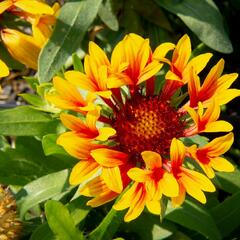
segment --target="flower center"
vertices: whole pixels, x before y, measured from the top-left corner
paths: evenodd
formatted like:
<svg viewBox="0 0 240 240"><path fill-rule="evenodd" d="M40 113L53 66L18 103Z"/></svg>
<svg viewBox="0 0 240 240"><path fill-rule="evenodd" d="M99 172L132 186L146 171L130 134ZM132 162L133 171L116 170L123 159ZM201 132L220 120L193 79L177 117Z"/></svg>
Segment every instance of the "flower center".
<svg viewBox="0 0 240 240"><path fill-rule="evenodd" d="M122 151L126 152L132 156L138 157L142 151L151 150L149 151L154 151L160 154L169 154L169 150L171 141L174 137L177 138L182 137L184 132L185 122L181 120L182 114L178 113L175 109L170 106L168 102L161 100L160 96L150 97L146 97L139 95L135 95L132 99L127 101L121 111L117 113L114 123L114 127L117 132L117 140Z"/></svg>

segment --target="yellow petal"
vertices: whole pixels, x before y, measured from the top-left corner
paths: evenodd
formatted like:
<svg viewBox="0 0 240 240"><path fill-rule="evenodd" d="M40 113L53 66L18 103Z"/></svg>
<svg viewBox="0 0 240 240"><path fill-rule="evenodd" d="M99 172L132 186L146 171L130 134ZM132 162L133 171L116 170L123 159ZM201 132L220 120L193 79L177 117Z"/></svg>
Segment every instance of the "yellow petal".
<svg viewBox="0 0 240 240"><path fill-rule="evenodd" d="M71 83L78 87L87 91L94 92L96 91L97 87L94 82L90 79L84 74L80 72L76 71L68 71L64 73L65 78Z"/></svg>
<svg viewBox="0 0 240 240"><path fill-rule="evenodd" d="M149 200L151 201L146 201L146 206L150 213L151 212L153 214L160 215L161 211L161 205L159 199L158 201L156 200Z"/></svg>
<svg viewBox="0 0 240 240"><path fill-rule="evenodd" d="M206 203L206 198L204 194L200 188L199 188L198 184L195 183L191 178L187 177L185 175L181 177L181 182L183 185L187 193L200 202L204 204Z"/></svg>
<svg viewBox="0 0 240 240"><path fill-rule="evenodd" d="M184 178L193 181L195 185L198 185L198 188L202 189L204 191L210 192L214 192L216 190L215 187L209 179L204 175L198 172L184 168L183 173Z"/></svg>
<svg viewBox="0 0 240 240"><path fill-rule="evenodd" d="M228 89L232 84L238 77L238 74L236 73L233 73L229 74L225 74L218 79L217 82L218 86L217 87L217 91L215 91L219 93L222 92L224 90Z"/></svg>
<svg viewBox="0 0 240 240"><path fill-rule="evenodd" d="M79 159L89 159L90 155L90 151L92 150L94 145L91 144L90 140L83 139L79 137L77 136L79 135L72 133L74 132L67 132L60 135L57 140L57 144L61 145L69 154Z"/></svg>
<svg viewBox="0 0 240 240"><path fill-rule="evenodd" d="M109 66L110 64L110 63L104 51L95 43L91 41L89 43L89 53L91 57L93 57L96 62L98 66L105 65Z"/></svg>
<svg viewBox="0 0 240 240"><path fill-rule="evenodd" d="M114 204L113 208L116 210L122 210L128 208L132 203L134 197L135 197L138 186L138 183L135 182L130 188L126 191L118 202Z"/></svg>
<svg viewBox="0 0 240 240"><path fill-rule="evenodd" d="M131 168L127 173L127 174L130 178L136 182L147 182L145 181L149 180L150 176L152 172L152 171L140 169L141 168L134 167L136 168Z"/></svg>
<svg viewBox="0 0 240 240"><path fill-rule="evenodd" d="M83 129L86 130L87 128L82 120L75 116L69 114L63 113L61 113L60 117L61 121L65 127L67 127L69 129L76 131L82 131Z"/></svg>
<svg viewBox="0 0 240 240"><path fill-rule="evenodd" d="M102 149L96 149L92 151L91 152L91 156L101 165L105 167L113 167L117 166L122 165L127 161L128 155L122 152L120 152L115 150L104 148L100 148Z"/></svg>
<svg viewBox="0 0 240 240"><path fill-rule="evenodd" d="M8 29L3 29L1 32L1 36L3 41L7 48L10 53L15 59L31 68L36 69L37 69L37 64L38 58L41 48L35 43L35 39L32 37L22 33L16 30Z"/></svg>
<svg viewBox="0 0 240 240"><path fill-rule="evenodd" d="M33 14L44 14L53 15L54 13L53 9L51 7L44 3L40 2L36 0L18 0L14 2L14 5L19 8L26 12Z"/></svg>
<svg viewBox="0 0 240 240"><path fill-rule="evenodd" d="M147 169L161 168L162 166L162 159L160 155L160 154L157 153L152 151L145 151L141 153L141 155L145 163Z"/></svg>
<svg viewBox="0 0 240 240"><path fill-rule="evenodd" d="M162 179L159 181L159 185L161 189L163 194L169 197L177 197L179 193L179 187L177 182L173 175L169 173L165 172Z"/></svg>
<svg viewBox="0 0 240 240"><path fill-rule="evenodd" d="M180 206L184 201L185 200L186 192L184 186L181 184L179 184L179 193L177 197L175 197L171 198L173 206L176 207Z"/></svg>
<svg viewBox="0 0 240 240"><path fill-rule="evenodd" d="M172 163L176 166L181 166L185 156L185 147L183 143L179 140L178 140L175 138L174 137L171 143L170 150L170 156Z"/></svg>
<svg viewBox="0 0 240 240"><path fill-rule="evenodd" d="M86 121L87 125L90 129L95 130L96 128L96 123L99 117L100 117L101 107L97 106L94 109L94 110L89 111L86 116Z"/></svg>
<svg viewBox="0 0 240 240"><path fill-rule="evenodd" d="M195 109L188 106L185 107L185 108L188 113L196 125L198 124L198 116L195 110L193 110Z"/></svg>
<svg viewBox="0 0 240 240"><path fill-rule="evenodd" d="M219 105L227 104L229 102L233 99L240 96L240 90L238 89L228 89L220 93L215 95L214 98L215 102Z"/></svg>
<svg viewBox="0 0 240 240"><path fill-rule="evenodd" d="M182 72L187 64L188 61L190 57L191 53L191 45L190 38L185 34L178 42L175 49L173 53L172 61L174 65L178 70L178 71Z"/></svg>
<svg viewBox="0 0 240 240"><path fill-rule="evenodd" d="M192 58L187 65L186 69L184 70L184 74L189 70L193 67L197 74L201 72L205 67L209 61L210 59L213 55L212 53L204 53L206 54L201 54L196 57Z"/></svg>
<svg viewBox="0 0 240 240"><path fill-rule="evenodd" d="M81 161L74 166L71 172L70 176L69 181L71 185L77 185L90 178L97 172L100 168L99 164L94 161L86 160L85 161Z"/></svg>
<svg viewBox="0 0 240 240"><path fill-rule="evenodd" d="M182 79L177 75L173 72L169 70L166 75L165 77L167 81L168 80L177 81L182 82Z"/></svg>
<svg viewBox="0 0 240 240"><path fill-rule="evenodd" d="M165 43L164 43L158 46L153 53L153 57L152 55L153 59L157 60L160 59L161 59L167 55L167 53L175 48L175 45L171 43L167 42Z"/></svg>
<svg viewBox="0 0 240 240"><path fill-rule="evenodd" d="M13 4L12 0L4 0L6 1L2 1L0 4L0 14L1 14L13 5Z"/></svg>
<svg viewBox="0 0 240 240"><path fill-rule="evenodd" d="M159 72L159 71L163 65L164 64L160 64L158 61L154 61L150 63L149 63L142 71L139 77L139 80L137 81L137 85L149 79L153 76L158 72Z"/></svg>
<svg viewBox="0 0 240 240"><path fill-rule="evenodd" d="M131 221L137 218L142 212L144 210L146 198L146 195L143 189L140 189L136 194L133 199L132 204L131 204L129 209L124 218L124 221L127 222Z"/></svg>
<svg viewBox="0 0 240 240"><path fill-rule="evenodd" d="M214 171L211 166L211 163L206 164L202 164L202 163L198 161L199 165L200 165L204 172L207 176L210 180L211 179L215 177L215 175Z"/></svg>
<svg viewBox="0 0 240 240"><path fill-rule="evenodd" d="M218 79L221 75L223 71L224 65L224 61L222 58L210 71L206 78L205 79L201 88L201 93L203 96L204 100L209 98L213 95L217 88L217 83Z"/></svg>
<svg viewBox="0 0 240 240"><path fill-rule="evenodd" d="M111 190L117 193L121 193L123 189L123 187L121 175L119 168L119 167L106 168L104 167L102 171L102 175L101 175L104 181L110 190Z"/></svg>
<svg viewBox="0 0 240 240"><path fill-rule="evenodd" d="M235 168L234 167L230 162L225 159L221 157L217 157L212 159L211 158L211 163L210 163L213 168L218 171L227 172L233 172Z"/></svg>
<svg viewBox="0 0 240 240"><path fill-rule="evenodd" d="M149 58L150 52L150 50L149 39L145 39L143 42L141 47L138 53L138 55L136 61L138 62L139 66L139 72L141 72L145 67Z"/></svg>
<svg viewBox="0 0 240 240"><path fill-rule="evenodd" d="M110 88L118 88L125 85L131 85L133 84L132 80L127 76L128 75L115 73L113 74L108 78L107 87Z"/></svg>
<svg viewBox="0 0 240 240"><path fill-rule="evenodd" d="M116 198L118 195L119 194L112 191L109 190L109 191L104 192L98 195L94 198L88 201L87 204L89 206L93 207L97 207L109 202Z"/></svg>
<svg viewBox="0 0 240 240"><path fill-rule="evenodd" d="M225 121L221 120L220 119L219 121L208 123L204 131L205 132L229 132L233 130L233 126L229 123Z"/></svg>
<svg viewBox="0 0 240 240"><path fill-rule="evenodd" d="M199 151L206 151L208 156L211 157L216 157L223 154L229 150L234 140L234 136L233 133L229 133L224 136L216 138L203 147L199 148L198 152Z"/></svg>
<svg viewBox="0 0 240 240"><path fill-rule="evenodd" d="M3 77L5 77L9 75L9 70L6 64L1 60L0 61L0 78Z"/></svg>
<svg viewBox="0 0 240 240"><path fill-rule="evenodd" d="M110 137L114 136L116 134L116 130L112 128L108 127L104 127L99 129L99 134L96 138L96 140L103 141L107 141L109 138Z"/></svg>
<svg viewBox="0 0 240 240"><path fill-rule="evenodd" d="M109 89L109 91L99 91L95 92L98 96L108 99L110 99L112 95L112 93Z"/></svg>
<svg viewBox="0 0 240 240"><path fill-rule="evenodd" d="M61 99L62 98L69 101L69 105L73 104L73 105L81 107L81 106L85 106L86 104L84 100L76 87L67 81L63 79L60 77L57 76L53 78L53 81L54 87L59 95L61 95Z"/></svg>

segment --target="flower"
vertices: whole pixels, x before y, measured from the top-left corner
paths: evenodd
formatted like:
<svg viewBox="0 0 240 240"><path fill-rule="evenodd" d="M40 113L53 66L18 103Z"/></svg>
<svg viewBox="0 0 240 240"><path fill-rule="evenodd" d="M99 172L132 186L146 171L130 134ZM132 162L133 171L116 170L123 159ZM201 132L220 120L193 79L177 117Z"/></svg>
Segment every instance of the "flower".
<svg viewBox="0 0 240 240"><path fill-rule="evenodd" d="M234 169L219 156L227 151L232 143L232 133L198 148L196 145L189 146L188 137L209 132L228 132L232 131L232 125L225 121L219 120L221 103L214 94L207 98L208 104L202 99L193 94L194 88L191 77L195 77L206 65L212 54L203 54L189 60L191 51L189 38L185 35L176 45L169 43L160 44L153 52L150 48L149 41L135 34L129 34L114 47L110 61L105 53L95 43L91 42L89 48L89 55L85 56L84 65L85 73L74 71L69 71L65 73L63 78L57 77L53 79L53 92L46 95L48 101L60 109L74 111L76 116L69 113L63 113L59 116L62 122L69 130L59 136L57 143L63 147L68 153L78 159L78 163L74 166L70 175L70 184L75 185L81 184L80 194L93 198L86 203L93 207L99 206L120 196L113 207L118 210L129 208L124 220L130 221L138 217L146 206L149 211L154 214L160 214L161 210L162 197L172 201L174 207L182 204L187 194L201 202L206 204L206 198L204 192L215 192L215 187L209 178L194 168L189 159L197 161L205 170L213 168L217 170L229 171ZM154 95L155 76L165 63L170 64L170 69L166 74L166 83L159 95ZM188 83L189 88L182 88L182 91L188 90L189 99L183 103L175 99L175 91ZM218 92L227 91L231 82L236 75L229 75L231 80L223 87L215 88ZM173 50L172 61L166 58L167 53ZM214 77L211 82L219 84L219 77ZM197 104L193 106L189 104L195 96ZM211 88L212 84L204 86L205 92ZM83 91L89 95L85 98L81 97ZM225 142L222 149L220 145L224 140Z"/></svg>
<svg viewBox="0 0 240 240"><path fill-rule="evenodd" d="M1 15L4 11L8 10L10 11L16 8L18 8L28 13L35 14L53 14L53 10L46 4L40 1L36 0L5 0L0 3L0 13Z"/></svg>
<svg viewBox="0 0 240 240"><path fill-rule="evenodd" d="M130 221L134 219L141 214L144 208L145 204L150 212L154 214L160 214L161 212L160 200L163 194L169 197L177 197L179 189L177 182L172 174L163 169L162 164L162 158L158 153L150 151L145 151L141 153L141 154L146 167L145 169L141 169L136 167L132 168L128 171L128 175L134 182L130 188L114 206L115 210L122 210L129 207L129 209L124 219L126 222Z"/></svg>
<svg viewBox="0 0 240 240"><path fill-rule="evenodd" d="M209 107L204 112L203 104L200 102L198 102L198 108L197 113L193 108L189 107L186 107L187 112L188 112L192 119L194 123L194 124L187 129L185 131L185 135L188 136L203 132L228 132L232 131L233 128L231 124L227 122L222 120L218 120L218 119L220 115L220 106L218 105L213 101Z"/></svg>
<svg viewBox="0 0 240 240"><path fill-rule="evenodd" d="M234 166L228 161L222 157L219 157L223 154L228 151L232 144L234 139L234 137L232 133L230 133L226 135L221 137L216 138L204 146L202 147L197 148L197 145L193 145L188 148L188 151L192 157L194 159L197 161L203 170L209 178L213 178L215 175L213 169L218 171L229 172L233 172L234 170Z"/></svg>

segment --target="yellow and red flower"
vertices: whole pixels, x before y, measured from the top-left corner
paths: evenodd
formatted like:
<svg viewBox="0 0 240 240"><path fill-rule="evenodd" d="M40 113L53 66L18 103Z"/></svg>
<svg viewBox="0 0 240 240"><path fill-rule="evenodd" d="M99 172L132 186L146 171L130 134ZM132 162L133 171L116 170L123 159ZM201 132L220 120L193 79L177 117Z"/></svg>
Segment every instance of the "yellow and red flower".
<svg viewBox="0 0 240 240"><path fill-rule="evenodd" d="M145 207L154 214L160 214L162 195L172 199L173 205L181 205L187 193L202 203L206 202L205 192L215 192L215 187L207 177L195 169L189 169L189 156L197 161L211 179L213 175L212 168L221 171L232 171L234 167L220 156L228 150L233 141L232 132L200 147L187 145L189 141L185 141L188 137L207 132L228 132L232 131L232 125L225 121L219 120L220 112L220 106L224 101L219 100L217 94L225 94L237 75L233 74L227 74L220 77L222 70L211 70L201 88L198 80L198 73L202 71L212 55L208 53L200 55L190 60L191 48L189 37L185 35L176 45L169 43L162 44L152 52L148 40L134 34L129 34L114 48L110 62L104 52L96 44L91 42L89 48L89 55L85 56L84 67L85 73L74 71L66 72L64 78L55 77L53 81L55 92L47 94L47 100L61 109L75 111L75 116L63 112L60 117L62 122L70 131L61 134L57 141L67 152L79 160L72 170L70 177L70 184L75 185L82 184L80 190L81 195L93 197L87 204L94 207L101 205L114 199L124 192L120 199L113 207L118 210L129 208L124 221L130 221L139 216ZM165 63L170 64L170 69L165 76L166 82L160 95L154 95L155 76ZM183 103L175 101L174 92L188 83L189 99ZM102 110L98 105L98 101L93 101L95 96L102 99ZM171 61L166 58L167 53L173 49L173 55ZM83 90L89 95L86 99L81 96ZM234 91L234 97L238 96L238 90ZM209 93L203 98L203 91Z"/></svg>

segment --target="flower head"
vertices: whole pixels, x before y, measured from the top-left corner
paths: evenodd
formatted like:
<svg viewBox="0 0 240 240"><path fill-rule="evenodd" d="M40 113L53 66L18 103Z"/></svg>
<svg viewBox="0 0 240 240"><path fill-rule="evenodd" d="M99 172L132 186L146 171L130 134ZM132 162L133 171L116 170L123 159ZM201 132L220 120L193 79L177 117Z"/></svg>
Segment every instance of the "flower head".
<svg viewBox="0 0 240 240"><path fill-rule="evenodd" d="M184 36L176 45L169 43L160 44L152 53L148 39L144 39L136 34L129 34L115 47L110 60L104 52L96 44L91 42L89 48L89 54L85 57L84 66L85 73L74 71L66 72L64 78L55 77L53 81L54 91L46 95L48 100L61 109L75 111L75 116L64 113L60 114L61 121L69 130L59 136L57 142L69 153L80 161L73 167L70 177L70 183L74 185L83 184L80 193L87 196L94 197L86 204L95 207L110 201L124 192L113 208L120 210L129 208L124 221L130 221L139 216L145 207L154 214L160 214L162 198L170 198L175 206L183 203L186 193L202 203L206 202L205 192L214 192L215 188L211 181L203 174L193 168L189 169L189 157L195 159L209 176L210 169L229 171L234 169L219 156L229 149L232 143L231 133L224 137L214 140L205 146L187 146L186 138L200 133L223 132L228 132L232 131L232 125L225 121L219 120L221 103L217 99L216 92L226 92L235 75L231 75L229 82L225 86L219 76L211 78L212 83L216 83L216 91L205 99L196 97L198 91L193 82L199 72L203 70L212 54L202 54L190 60L191 48L188 36ZM154 95L155 76L165 63L170 64L170 69L165 75L166 81L160 94ZM177 89L181 87L187 83L189 98L184 104L176 100L174 94ZM172 61L166 58L167 53L173 50ZM206 84L203 89L207 92L214 84ZM89 94L87 98L81 97L81 89ZM94 97L103 100L100 108ZM198 104L191 105L194 97ZM223 148L219 145L222 141L226 141Z"/></svg>

